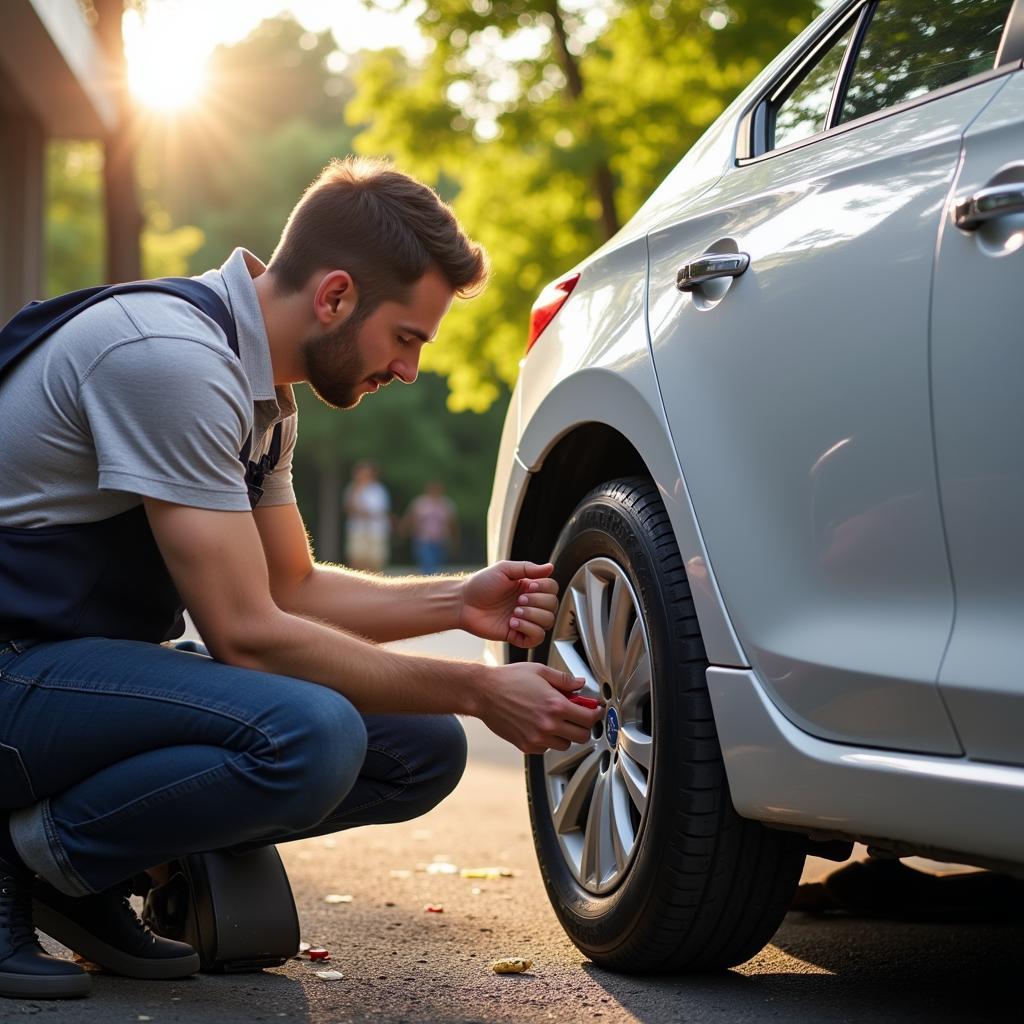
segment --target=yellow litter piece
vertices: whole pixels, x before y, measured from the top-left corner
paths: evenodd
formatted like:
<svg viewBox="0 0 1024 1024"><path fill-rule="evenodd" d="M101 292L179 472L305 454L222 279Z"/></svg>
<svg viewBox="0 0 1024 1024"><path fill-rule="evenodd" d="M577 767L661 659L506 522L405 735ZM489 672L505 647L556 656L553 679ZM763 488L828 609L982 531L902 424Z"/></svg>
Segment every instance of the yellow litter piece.
<svg viewBox="0 0 1024 1024"><path fill-rule="evenodd" d="M496 961L491 965L493 971L500 974L523 973L531 968L533 961L530 959L514 957L510 958L503 958Z"/></svg>
<svg viewBox="0 0 1024 1024"><path fill-rule="evenodd" d="M460 873L462 877L466 878L495 879L514 876L512 870L506 867L494 866L487 867L467 868L463 868Z"/></svg>

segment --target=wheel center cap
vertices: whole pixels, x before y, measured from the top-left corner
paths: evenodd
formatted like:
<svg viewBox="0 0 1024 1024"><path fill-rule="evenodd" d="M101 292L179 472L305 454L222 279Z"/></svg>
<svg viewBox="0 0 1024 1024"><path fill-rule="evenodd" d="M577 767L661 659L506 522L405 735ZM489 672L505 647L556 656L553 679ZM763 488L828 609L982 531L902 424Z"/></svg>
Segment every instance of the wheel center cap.
<svg viewBox="0 0 1024 1024"><path fill-rule="evenodd" d="M616 748L619 729L619 721L616 712L614 708L609 708L606 717L606 732L609 745L613 748Z"/></svg>

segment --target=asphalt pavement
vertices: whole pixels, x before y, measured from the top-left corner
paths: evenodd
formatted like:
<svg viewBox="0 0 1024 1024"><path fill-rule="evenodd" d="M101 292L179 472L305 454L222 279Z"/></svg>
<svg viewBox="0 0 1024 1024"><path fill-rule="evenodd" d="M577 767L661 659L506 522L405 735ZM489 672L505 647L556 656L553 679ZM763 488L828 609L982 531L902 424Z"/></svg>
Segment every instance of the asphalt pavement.
<svg viewBox="0 0 1024 1024"><path fill-rule="evenodd" d="M304 941L330 950L326 964L299 959L260 974L228 976L202 975L181 982L142 982L96 973L91 997L69 1002L0 1001L0 1024L36 1016L50 1024L107 1024L142 1021L158 1024L243 1024L279 1021L337 1024L344 1022L422 1022L535 1024L539 1022L708 1022L780 1021L819 1024L835 1022L971 1022L1021 1019L1021 1002L1015 976L1024 946L1024 927L926 925L846 919L822 919L791 913L769 946L749 963L720 975L692 977L628 977L597 969L579 953L561 930L547 900L534 857L519 754L473 720L466 721L471 761L460 787L439 808L415 822L355 830L280 847L299 908ZM469 659L480 657L481 644L464 634L450 633L396 646ZM534 964L527 974L499 976L489 966L502 956L528 957ZM468 878L435 864L458 868L503 867L512 874L495 878ZM835 865L810 860L805 878L814 878ZM340 972L340 979L324 980L317 971ZM325 902L327 895L352 897L350 902Z"/></svg>

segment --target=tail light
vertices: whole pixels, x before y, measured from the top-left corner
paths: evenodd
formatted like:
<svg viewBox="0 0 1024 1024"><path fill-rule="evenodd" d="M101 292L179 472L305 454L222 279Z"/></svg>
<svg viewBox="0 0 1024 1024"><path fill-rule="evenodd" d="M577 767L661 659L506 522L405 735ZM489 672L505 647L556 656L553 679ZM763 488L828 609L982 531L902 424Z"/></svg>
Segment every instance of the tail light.
<svg viewBox="0 0 1024 1024"><path fill-rule="evenodd" d="M532 306L526 352L528 353L540 335L551 321L568 298L580 278L580 274L576 273L545 287Z"/></svg>

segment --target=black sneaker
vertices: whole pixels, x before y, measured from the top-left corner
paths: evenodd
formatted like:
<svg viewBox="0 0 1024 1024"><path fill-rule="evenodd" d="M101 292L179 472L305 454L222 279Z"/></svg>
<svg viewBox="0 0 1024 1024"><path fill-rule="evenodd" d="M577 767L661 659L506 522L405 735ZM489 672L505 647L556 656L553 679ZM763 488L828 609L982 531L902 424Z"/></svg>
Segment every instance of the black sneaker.
<svg viewBox="0 0 1024 1024"><path fill-rule="evenodd" d="M88 974L72 962L48 955L39 944L32 920L32 897L33 879L29 874L13 869L0 859L0 996L37 999L81 997L89 993L92 982Z"/></svg>
<svg viewBox="0 0 1024 1024"><path fill-rule="evenodd" d="M112 972L128 977L151 980L180 978L196 973L200 966L199 956L190 945L155 935L139 918L129 901L132 890L131 883L126 883L97 894L78 898L67 896L41 880L33 892L35 918L39 928L86 959Z"/></svg>

